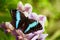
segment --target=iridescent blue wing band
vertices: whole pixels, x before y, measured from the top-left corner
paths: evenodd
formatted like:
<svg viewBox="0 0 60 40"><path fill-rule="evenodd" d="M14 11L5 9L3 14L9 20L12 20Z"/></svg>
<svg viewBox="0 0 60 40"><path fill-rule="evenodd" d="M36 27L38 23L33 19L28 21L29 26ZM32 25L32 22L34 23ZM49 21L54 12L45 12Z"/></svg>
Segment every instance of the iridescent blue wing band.
<svg viewBox="0 0 60 40"><path fill-rule="evenodd" d="M32 28L36 26L37 24L38 26L38 22L34 21L36 22L34 22L30 24L29 25L25 31L23 32L25 33L31 29L29 28Z"/></svg>
<svg viewBox="0 0 60 40"><path fill-rule="evenodd" d="M20 12L18 11L16 11L16 28L18 28L18 25L21 19L20 14Z"/></svg>

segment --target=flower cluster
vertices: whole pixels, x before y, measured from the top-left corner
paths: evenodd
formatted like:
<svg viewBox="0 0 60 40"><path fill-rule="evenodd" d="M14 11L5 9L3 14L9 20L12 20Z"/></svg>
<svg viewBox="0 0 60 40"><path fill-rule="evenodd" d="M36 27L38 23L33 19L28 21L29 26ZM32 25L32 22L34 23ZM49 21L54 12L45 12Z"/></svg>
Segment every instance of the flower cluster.
<svg viewBox="0 0 60 40"><path fill-rule="evenodd" d="M21 3L23 2L19 2L17 6L17 10L18 10L24 13L24 15L30 19L33 19L37 21L42 25L43 29L41 30L39 30L33 33L25 34L19 29L16 30L12 25L10 22L7 22L0 24L0 27L4 29L6 31L4 32L9 32L16 37L16 40L45 40L45 38L46 38L48 34L43 34L44 30L44 25L46 21L46 16L42 15L37 15L37 13L33 12L32 11L32 7L29 3L25 4L25 6Z"/></svg>

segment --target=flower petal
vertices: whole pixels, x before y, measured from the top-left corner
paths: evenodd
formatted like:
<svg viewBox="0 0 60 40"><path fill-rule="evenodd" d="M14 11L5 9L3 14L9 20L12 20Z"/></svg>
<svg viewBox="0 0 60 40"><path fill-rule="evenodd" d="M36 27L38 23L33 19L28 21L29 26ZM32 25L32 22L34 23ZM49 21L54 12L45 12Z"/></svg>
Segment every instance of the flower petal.
<svg viewBox="0 0 60 40"><path fill-rule="evenodd" d="M35 36L30 40L36 40L39 36L40 35L37 35Z"/></svg>
<svg viewBox="0 0 60 40"><path fill-rule="evenodd" d="M26 4L25 4L24 8L26 12L31 13L32 11L32 6L28 3Z"/></svg>
<svg viewBox="0 0 60 40"><path fill-rule="evenodd" d="M10 29L10 30L14 30L14 27L9 23L11 22L5 22L6 27Z"/></svg>
<svg viewBox="0 0 60 40"><path fill-rule="evenodd" d="M38 15L35 13L30 13L28 17L30 19L38 20L37 19Z"/></svg>
<svg viewBox="0 0 60 40"><path fill-rule="evenodd" d="M30 16L29 15L28 12L24 11L26 12L23 12L26 17Z"/></svg>
<svg viewBox="0 0 60 40"><path fill-rule="evenodd" d="M39 30L33 33L37 34L41 34L45 31L43 29L41 30Z"/></svg>
<svg viewBox="0 0 60 40"><path fill-rule="evenodd" d="M40 37L41 40L45 40L45 38L49 35L47 34L41 34Z"/></svg>
<svg viewBox="0 0 60 40"><path fill-rule="evenodd" d="M26 33L26 37L30 40L35 34L31 33L27 34Z"/></svg>
<svg viewBox="0 0 60 40"><path fill-rule="evenodd" d="M24 7L22 2L19 2L17 6L17 9L21 11L24 11Z"/></svg>
<svg viewBox="0 0 60 40"><path fill-rule="evenodd" d="M35 36L30 40L36 40L37 39L41 40L45 40L45 38L49 35L47 34L40 34L39 36L39 34Z"/></svg>

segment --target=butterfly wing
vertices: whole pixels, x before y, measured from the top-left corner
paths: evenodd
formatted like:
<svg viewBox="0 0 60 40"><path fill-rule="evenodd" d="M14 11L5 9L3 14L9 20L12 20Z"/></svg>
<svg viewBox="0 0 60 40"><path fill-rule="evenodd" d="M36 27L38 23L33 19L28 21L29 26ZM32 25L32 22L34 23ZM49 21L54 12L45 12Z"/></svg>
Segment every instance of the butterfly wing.
<svg viewBox="0 0 60 40"><path fill-rule="evenodd" d="M12 20L11 23L17 30L19 28L19 24L21 28L21 25L19 23L22 21L20 20L25 20L26 17L25 16L23 13L15 9L14 9L12 10L11 11Z"/></svg>
<svg viewBox="0 0 60 40"><path fill-rule="evenodd" d="M38 22L37 21L32 19L28 19L28 21L26 23L28 22L28 25L24 31L24 33L29 33L37 31L42 29L42 25Z"/></svg>
<svg viewBox="0 0 60 40"><path fill-rule="evenodd" d="M42 26L39 22L37 25L31 28L30 29L30 30L25 33L31 33L32 31L32 33L39 30L42 30Z"/></svg>
<svg viewBox="0 0 60 40"><path fill-rule="evenodd" d="M41 30L42 29L42 25L35 20L31 19L30 20L27 16L26 18L25 15L21 12L14 9L14 10L11 11L12 20L11 24L17 29L21 29L24 33L29 33L34 32L38 30ZM18 23L17 21L18 19ZM17 26L16 27L16 25L17 25Z"/></svg>
<svg viewBox="0 0 60 40"><path fill-rule="evenodd" d="M26 30L25 29L25 33L31 29L29 28L31 28L35 27L38 23L39 22L34 22L30 24L29 24Z"/></svg>
<svg viewBox="0 0 60 40"><path fill-rule="evenodd" d="M16 23L15 25L16 21L16 12L17 10L16 9L12 9L10 12L12 20L11 23L16 29Z"/></svg>

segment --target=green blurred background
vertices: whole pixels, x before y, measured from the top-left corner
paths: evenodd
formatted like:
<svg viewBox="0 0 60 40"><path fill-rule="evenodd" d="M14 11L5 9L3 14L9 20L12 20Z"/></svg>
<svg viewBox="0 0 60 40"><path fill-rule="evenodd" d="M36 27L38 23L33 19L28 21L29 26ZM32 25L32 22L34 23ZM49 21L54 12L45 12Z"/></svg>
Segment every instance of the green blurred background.
<svg viewBox="0 0 60 40"><path fill-rule="evenodd" d="M8 21L11 21L10 9L16 9L17 7L17 3L20 1L22 1L24 3L22 4L29 3L31 4L33 8L33 12L36 12L38 14L42 14L46 16L47 17L46 28L45 26L46 31L44 31L48 33L48 38L47 36L46 40L60 40L60 0L4 0L0 0L0 23ZM9 33L5 34L3 30L1 28L0 30L0 40L15 40L15 38Z"/></svg>

